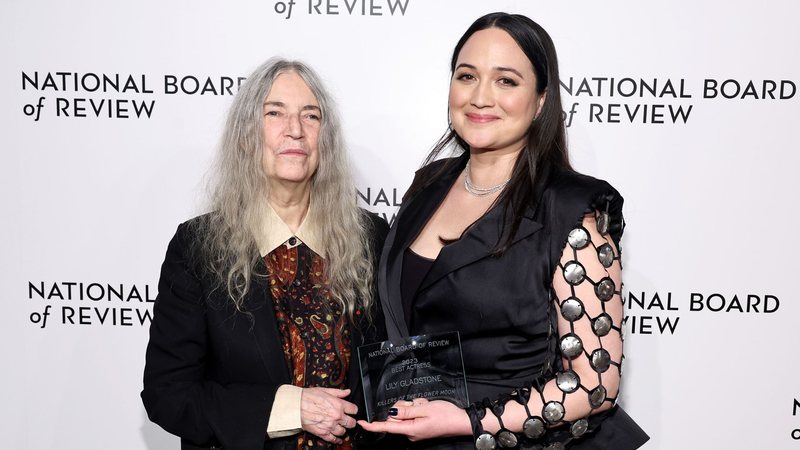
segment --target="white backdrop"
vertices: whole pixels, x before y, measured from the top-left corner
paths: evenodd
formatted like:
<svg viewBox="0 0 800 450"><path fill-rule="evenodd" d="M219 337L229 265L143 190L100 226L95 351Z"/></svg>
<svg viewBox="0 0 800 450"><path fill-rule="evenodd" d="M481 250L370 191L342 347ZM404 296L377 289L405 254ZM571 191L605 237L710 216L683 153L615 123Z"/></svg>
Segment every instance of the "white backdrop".
<svg viewBox="0 0 800 450"><path fill-rule="evenodd" d="M794 1L576 1L568 2L431 0L145 1L124 4L97 0L49 1L6 0L0 7L0 118L3 148L0 153L2 273L0 435L8 448L157 449L178 447L178 440L148 421L139 399L147 328L165 247L179 222L204 211L203 178L215 148L231 96L222 92L221 77L243 77L268 56L279 55L306 60L320 72L337 97L365 206L391 217L416 168L445 127L449 55L458 38L475 18L494 10L525 13L549 30L559 51L568 121L572 158L577 169L611 181L626 197L625 275L629 304L623 405L652 437L646 449L800 449L800 371L795 346L800 340L796 286L798 162L796 122L800 114L799 7ZM171 78L196 77L205 93L174 92ZM102 76L120 76L119 90L88 92ZM657 91L624 96L643 81ZM193 78L185 78L184 88L192 92Z"/></svg>

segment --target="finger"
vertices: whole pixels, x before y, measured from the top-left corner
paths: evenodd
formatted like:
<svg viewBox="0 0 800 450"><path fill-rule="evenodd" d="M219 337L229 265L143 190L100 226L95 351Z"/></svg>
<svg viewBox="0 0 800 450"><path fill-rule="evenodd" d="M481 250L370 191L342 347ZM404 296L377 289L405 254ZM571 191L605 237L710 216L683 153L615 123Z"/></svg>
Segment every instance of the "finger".
<svg viewBox="0 0 800 450"><path fill-rule="evenodd" d="M357 420L358 425L362 427L365 430L373 432L379 432L383 422L380 422L376 421L371 423L367 421L362 419L363 420Z"/></svg>
<svg viewBox="0 0 800 450"><path fill-rule="evenodd" d="M332 434L339 437L343 436L346 432L346 428L339 424L336 424L334 428L331 431Z"/></svg>
<svg viewBox="0 0 800 450"><path fill-rule="evenodd" d="M340 421L340 425L346 428L351 428L355 427L356 423L355 419L349 416L344 416L341 422Z"/></svg>
<svg viewBox="0 0 800 450"><path fill-rule="evenodd" d="M378 433L387 433L407 435L407 436L411 434L413 423L408 421L388 421L382 422L378 421L370 423L364 420L359 420L358 423L366 431Z"/></svg>
<svg viewBox="0 0 800 450"><path fill-rule="evenodd" d="M320 388L322 391L338 398L345 398L350 395L350 389L346 389L326 388Z"/></svg>
<svg viewBox="0 0 800 450"><path fill-rule="evenodd" d="M321 428L315 428L312 430L307 430L312 434L327 442L337 444L341 443L341 439L332 433L330 430Z"/></svg>
<svg viewBox="0 0 800 450"><path fill-rule="evenodd" d="M346 401L342 401L343 405L342 409L344 413L349 415L353 415L358 413L358 406L352 403Z"/></svg>
<svg viewBox="0 0 800 450"><path fill-rule="evenodd" d="M332 433L329 432L329 433L323 436L321 436L322 439L328 442L335 444L341 444L343 441L338 437Z"/></svg>
<svg viewBox="0 0 800 450"><path fill-rule="evenodd" d="M427 414L423 405L417 405L413 406L397 406L390 409L390 413L393 418L401 420L405 420L417 418L422 417L426 417ZM396 411L396 414L391 414L392 410Z"/></svg>

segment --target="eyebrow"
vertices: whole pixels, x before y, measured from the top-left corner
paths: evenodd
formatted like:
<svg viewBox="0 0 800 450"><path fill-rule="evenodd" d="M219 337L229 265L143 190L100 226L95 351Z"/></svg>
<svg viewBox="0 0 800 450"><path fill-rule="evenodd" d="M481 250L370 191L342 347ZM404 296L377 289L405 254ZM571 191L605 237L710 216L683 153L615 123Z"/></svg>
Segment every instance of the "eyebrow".
<svg viewBox="0 0 800 450"><path fill-rule="evenodd" d="M500 66L495 66L497 67L493 67L493 70L511 72L523 79L525 79L521 72L513 68ZM475 66L467 63L461 63L455 68L458 69L463 67L474 70L478 70Z"/></svg>
<svg viewBox="0 0 800 450"><path fill-rule="evenodd" d="M263 105L264 106L272 106L284 108L286 107L286 104L282 102L278 101L265 101ZM319 106L315 105L306 105L301 108L302 111L311 110L315 110L321 112L321 108Z"/></svg>

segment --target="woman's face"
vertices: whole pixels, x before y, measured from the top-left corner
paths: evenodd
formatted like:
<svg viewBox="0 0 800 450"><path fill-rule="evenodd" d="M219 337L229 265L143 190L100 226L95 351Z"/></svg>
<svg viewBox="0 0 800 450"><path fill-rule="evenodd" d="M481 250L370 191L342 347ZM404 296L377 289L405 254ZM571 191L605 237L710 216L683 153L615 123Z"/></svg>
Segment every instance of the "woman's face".
<svg viewBox="0 0 800 450"><path fill-rule="evenodd" d="M526 145L528 129L543 105L544 95L537 94L536 87L537 82L531 62L508 33L498 28L489 28L475 33L469 38L460 51L450 85L449 100L450 119L456 133L468 143L472 152L490 151L505 154L518 152Z"/></svg>
<svg viewBox="0 0 800 450"><path fill-rule="evenodd" d="M302 77L291 71L277 76L265 100L263 108L263 129L265 146L262 162L264 170L271 183L305 183L309 181L317 169L319 162L318 140L321 123L321 112L317 99Z"/></svg>

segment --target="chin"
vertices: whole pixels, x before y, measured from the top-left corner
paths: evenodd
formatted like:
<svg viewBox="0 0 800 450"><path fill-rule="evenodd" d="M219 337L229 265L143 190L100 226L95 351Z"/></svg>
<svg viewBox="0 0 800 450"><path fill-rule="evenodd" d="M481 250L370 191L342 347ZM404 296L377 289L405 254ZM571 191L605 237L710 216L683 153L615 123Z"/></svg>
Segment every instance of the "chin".
<svg viewBox="0 0 800 450"><path fill-rule="evenodd" d="M474 150L489 151L494 148L494 142L486 139L464 139L469 146L469 150Z"/></svg>
<svg viewBox="0 0 800 450"><path fill-rule="evenodd" d="M485 148L492 145L497 141L494 137L494 133L488 133L484 131L474 131L470 130L463 133L458 133L459 136L473 148Z"/></svg>
<svg viewBox="0 0 800 450"><path fill-rule="evenodd" d="M307 181L310 179L306 172L299 173L297 172L291 172L287 173L285 172L276 174L276 179L281 181L288 182L299 183Z"/></svg>

